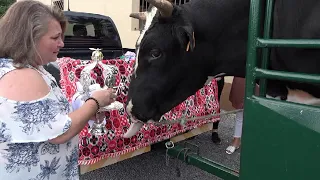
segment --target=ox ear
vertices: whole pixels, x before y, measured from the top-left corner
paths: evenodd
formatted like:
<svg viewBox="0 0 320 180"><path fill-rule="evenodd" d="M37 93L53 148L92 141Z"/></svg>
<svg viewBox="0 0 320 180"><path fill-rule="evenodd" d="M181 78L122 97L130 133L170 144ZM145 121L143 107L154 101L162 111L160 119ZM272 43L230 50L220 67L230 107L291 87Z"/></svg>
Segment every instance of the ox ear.
<svg viewBox="0 0 320 180"><path fill-rule="evenodd" d="M185 26L183 27L179 27L178 30L177 36L180 43L186 50L187 51L193 51L195 47L195 38L193 28L190 26Z"/></svg>

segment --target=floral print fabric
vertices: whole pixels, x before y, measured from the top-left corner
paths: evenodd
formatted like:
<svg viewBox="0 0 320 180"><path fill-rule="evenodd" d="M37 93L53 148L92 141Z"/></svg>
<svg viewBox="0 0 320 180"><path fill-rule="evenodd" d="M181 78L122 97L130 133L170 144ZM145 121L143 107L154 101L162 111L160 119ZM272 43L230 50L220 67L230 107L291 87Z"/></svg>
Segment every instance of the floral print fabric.
<svg viewBox="0 0 320 180"><path fill-rule="evenodd" d="M47 141L65 133L71 127L71 119L67 116L71 112L71 108L66 98L61 91L53 77L41 67L37 71L40 73L51 90L47 95L39 99L27 102L21 101L14 101L0 96L0 175L1 179L5 179L16 180L20 179L27 180L75 180L79 179L78 170L78 137L75 137L65 144L53 144ZM0 58L0 79L9 71L16 70L11 59Z"/></svg>

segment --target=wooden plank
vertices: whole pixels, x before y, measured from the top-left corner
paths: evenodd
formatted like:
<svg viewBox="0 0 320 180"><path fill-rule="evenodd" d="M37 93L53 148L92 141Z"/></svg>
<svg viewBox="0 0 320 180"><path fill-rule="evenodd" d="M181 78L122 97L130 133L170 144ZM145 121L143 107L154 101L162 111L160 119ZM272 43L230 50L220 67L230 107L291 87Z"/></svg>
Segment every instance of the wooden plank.
<svg viewBox="0 0 320 180"><path fill-rule="evenodd" d="M148 146L125 154L117 157L104 159L97 162L97 163L89 165L80 165L80 174L84 174L91 171L108 166L124 160L129 159L133 157L137 156L150 151L151 150L151 146Z"/></svg>

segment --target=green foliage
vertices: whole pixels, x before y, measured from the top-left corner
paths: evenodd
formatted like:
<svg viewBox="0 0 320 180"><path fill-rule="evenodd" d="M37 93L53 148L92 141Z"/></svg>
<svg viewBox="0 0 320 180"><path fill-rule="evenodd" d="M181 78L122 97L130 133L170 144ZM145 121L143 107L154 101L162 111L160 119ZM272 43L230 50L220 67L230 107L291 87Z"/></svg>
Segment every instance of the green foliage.
<svg viewBox="0 0 320 180"><path fill-rule="evenodd" d="M0 0L0 17L4 14L11 4L12 4L17 0Z"/></svg>

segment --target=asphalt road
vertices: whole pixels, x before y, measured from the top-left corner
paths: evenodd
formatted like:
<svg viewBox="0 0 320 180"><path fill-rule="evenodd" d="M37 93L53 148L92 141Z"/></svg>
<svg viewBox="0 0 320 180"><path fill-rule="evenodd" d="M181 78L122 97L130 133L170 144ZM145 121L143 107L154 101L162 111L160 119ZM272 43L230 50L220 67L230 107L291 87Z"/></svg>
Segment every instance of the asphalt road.
<svg viewBox="0 0 320 180"><path fill-rule="evenodd" d="M188 165L177 159L170 159L170 166L166 166L166 161L165 159L166 151L161 145L157 145L156 149L136 157L93 171L87 173L83 175L81 175L80 180L180 180L219 180L221 179L196 167ZM234 127L234 115L229 115L221 117L221 121L219 125L219 134L222 141L222 145L216 145L211 142L211 132L204 133L192 139L186 141L190 142L199 146L201 156L208 158L236 170L239 170L240 162L240 154L238 150L232 155L225 154L225 150L232 139ZM176 177L176 167L179 167L181 173L180 177Z"/></svg>

